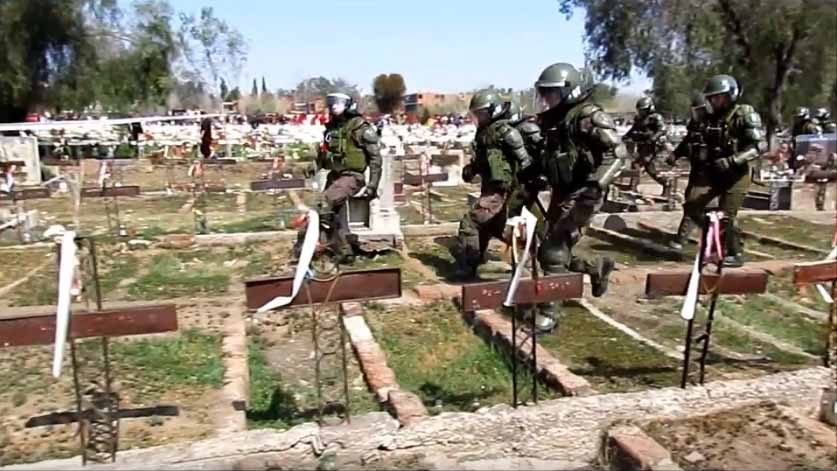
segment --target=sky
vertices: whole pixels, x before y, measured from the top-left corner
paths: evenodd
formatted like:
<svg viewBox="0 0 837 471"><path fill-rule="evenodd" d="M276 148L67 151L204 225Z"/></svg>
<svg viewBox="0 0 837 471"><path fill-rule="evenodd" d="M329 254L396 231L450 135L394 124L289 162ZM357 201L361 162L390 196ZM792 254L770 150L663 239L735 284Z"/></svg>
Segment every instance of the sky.
<svg viewBox="0 0 837 471"><path fill-rule="evenodd" d="M247 94L255 77L259 82L264 75L269 89L293 88L303 79L310 76L341 77L359 85L362 91L370 92L372 78L381 73L401 73L409 91L428 90L447 92L466 91L490 85L518 89L531 87L542 69L554 62L568 62L582 67L584 60L583 40L584 14L580 9L568 21L559 11L558 0L425 0L418 2L368 0L169 0L176 10L197 13L203 5L213 7L216 15L241 31L248 45L248 59L238 78L242 91ZM630 83L616 84L625 92L639 92L650 87L648 78L637 76Z"/></svg>

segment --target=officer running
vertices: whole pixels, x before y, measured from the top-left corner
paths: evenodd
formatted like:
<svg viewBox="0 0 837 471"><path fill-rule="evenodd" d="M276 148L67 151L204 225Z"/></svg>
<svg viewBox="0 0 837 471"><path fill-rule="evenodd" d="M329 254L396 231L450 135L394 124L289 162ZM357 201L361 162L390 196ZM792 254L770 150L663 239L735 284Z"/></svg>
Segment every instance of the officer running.
<svg viewBox="0 0 837 471"><path fill-rule="evenodd" d="M532 159L527 152L521 135L509 122L505 101L493 91L483 90L474 95L469 106L470 113L477 124L477 131L473 144L474 160L463 168L462 179L469 183L478 175L481 181L480 197L460 222L456 246L452 248L452 254L456 260L455 278L463 280L476 278L478 267L482 262L491 237L503 238L508 212L508 198L519 190L521 181L526 179L534 169Z"/></svg>
<svg viewBox="0 0 837 471"><path fill-rule="evenodd" d="M545 140L541 160L543 171L552 190L547 216L546 236L539 249L538 258L545 273L550 274L571 271L590 275L593 297L600 297L607 291L609 273L614 269L614 260L604 257L589 258L572 255L572 249L581 238L583 229L602 205L605 191L631 159L610 117L591 98L594 85L589 75L566 63L555 63L544 69L534 85L545 109L538 117L538 123ZM558 320L557 306L553 302L537 306L536 325L540 331L551 331L556 327ZM613 154L615 158L609 166L601 165L605 154Z"/></svg>

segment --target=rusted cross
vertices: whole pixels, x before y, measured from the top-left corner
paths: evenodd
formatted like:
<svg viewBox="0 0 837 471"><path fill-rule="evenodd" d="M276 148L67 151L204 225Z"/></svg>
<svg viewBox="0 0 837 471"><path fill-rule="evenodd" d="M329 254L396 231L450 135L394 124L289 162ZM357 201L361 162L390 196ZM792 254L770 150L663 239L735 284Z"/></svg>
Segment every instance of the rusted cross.
<svg viewBox="0 0 837 471"><path fill-rule="evenodd" d="M581 298L583 291L583 275L579 273L567 273L541 277L521 279L514 297L515 312L511 315L512 363L512 404L515 408L519 405L518 396L518 331L528 327L524 324L518 327L518 317L521 311L519 308L532 308L535 304ZM510 285L508 280L462 284L461 301L462 311L469 312L486 309L501 309ZM535 404L538 400L537 375L537 329L535 323L535 313L531 312L530 317L531 322L527 332L531 347L530 364L532 375L532 399ZM537 252L533 243L533 254ZM525 336L522 345L527 341Z"/></svg>
<svg viewBox="0 0 837 471"><path fill-rule="evenodd" d="M693 339L694 316L687 321L687 329L684 344L683 372L680 387L685 388L688 378L692 343L701 343L701 353L699 359L699 383L703 385L705 376L705 363L708 354L716 304L719 295L740 295L765 293L768 275L766 271L755 269L721 269L722 260L715 260L716 268L715 273L702 273L708 261L704 260L704 243L699 250L699 267L701 272L698 289L698 295L712 295L703 333ZM681 271L664 271L647 274L645 294L649 299L665 296L686 296L693 272L680 270ZM702 235L702 240L706 240L706 225ZM721 247L725 246L721 235Z"/></svg>
<svg viewBox="0 0 837 471"><path fill-rule="evenodd" d="M114 461L118 450L119 420L123 418L133 418L155 416L176 416L179 412L177 406L162 406L127 409L119 408L119 395L111 389L112 379L109 351L109 338L175 331L178 329L176 306L172 304L150 305L103 309L95 255L95 246L92 239L77 238L80 243L88 243L96 301L96 309L92 311L80 310L71 315L67 338L70 345L76 405L76 411L56 412L27 419L26 427L46 426L79 422L81 427L80 440L83 465L88 461L101 462L107 459ZM0 314L0 348L8 348L54 344L56 329L56 312L43 312L32 314ZM104 391L95 390L82 393L75 341L80 338L100 338L104 362L103 380L96 382L103 385ZM90 396L85 405L82 396Z"/></svg>
<svg viewBox="0 0 837 471"><path fill-rule="evenodd" d="M802 286L815 283L831 283L830 292L831 301L828 322L829 333L826 346L826 353L824 357L824 362L825 366L830 366L837 367L837 301L837 260L827 260L808 263L802 263L794 266L793 281L797 286Z"/></svg>

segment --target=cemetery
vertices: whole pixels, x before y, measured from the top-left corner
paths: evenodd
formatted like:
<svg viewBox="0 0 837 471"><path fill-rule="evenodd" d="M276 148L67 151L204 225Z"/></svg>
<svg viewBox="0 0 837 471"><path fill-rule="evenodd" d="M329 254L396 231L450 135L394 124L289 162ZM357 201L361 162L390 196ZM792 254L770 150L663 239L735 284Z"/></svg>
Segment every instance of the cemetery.
<svg viewBox="0 0 837 471"><path fill-rule="evenodd" d="M3 141L5 172L14 172L17 185L0 204L0 355L5 373L0 381L0 467L72 469L82 464L101 469L321 469L330 466L372 469L481 469L486 466L556 469L740 469L753 454L783 469L835 466L834 360L823 366L834 348L836 267L831 247L836 208L814 212L807 184L793 185L790 210L741 209L747 265L701 278L695 311L687 321L682 315L699 235L679 254L664 244L679 222L682 201L672 196L656 199L660 186L643 176L637 196L619 190L610 200L630 209L597 214L575 251L611 255L617 262L606 296L591 298L588 279L578 273L521 278L511 308L503 303L514 274L512 248L493 240L476 284L450 281L455 264L449 251L460 220L480 186L462 182L462 168L471 159L468 138L391 126L381 136L384 168L380 199L350 201L348 219L364 252L354 265L306 275L297 287L292 249L299 215L316 206L324 181L313 165L320 130L304 126L263 132L263 145L235 145L231 154L201 161L187 154L183 132L150 145L134 157L81 155L60 160L40 153L49 137L27 143ZM560 328L534 338L514 306L553 300L561 302ZM262 305L292 294L285 307L262 311Z"/></svg>

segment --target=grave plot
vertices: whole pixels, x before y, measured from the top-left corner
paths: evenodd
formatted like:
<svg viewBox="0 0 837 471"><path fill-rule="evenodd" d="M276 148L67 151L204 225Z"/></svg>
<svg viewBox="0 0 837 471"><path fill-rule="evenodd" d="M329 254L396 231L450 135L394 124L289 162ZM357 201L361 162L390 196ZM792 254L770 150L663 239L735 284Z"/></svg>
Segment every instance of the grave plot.
<svg viewBox="0 0 837 471"><path fill-rule="evenodd" d="M655 421L642 427L648 434L671 453L675 462L685 470L711 469L722 470L756 469L773 470L792 470L796 469L829 470L837 467L837 443L833 429L808 417L797 411L770 403L764 403L754 406L724 411L688 419Z"/></svg>
<svg viewBox="0 0 837 471"><path fill-rule="evenodd" d="M214 410L217 406L223 381L223 366L221 350L221 335L216 331L193 326L188 322L181 322L180 332L145 336L138 338L113 338L110 342L110 358L121 409L161 404L177 406L180 414L173 417L155 416L120 421L120 450L207 438L213 434L219 415ZM0 383L0 465L29 462L79 455L79 443L76 434L78 424L60 424L25 428L28 418L56 412L75 409L70 361L70 355L65 356L64 373L58 380L52 378L49 371L52 357L52 345L0 348L0 361L5 367ZM82 377L95 377L102 367L98 339L77 341L77 351ZM221 315L203 310L203 316Z"/></svg>
<svg viewBox="0 0 837 471"><path fill-rule="evenodd" d="M821 322L813 321L760 295L743 296L722 296L718 299L707 361L707 376L710 380L744 378L790 369L809 367L818 364L817 354L824 345L825 325ZM672 352L682 353L687 324L680 316L683 297L672 297L652 300L638 299L643 292L631 286L613 285L604 297L590 301L605 314L636 331L644 337L654 340ZM699 321L705 318L709 302L708 298L700 301L696 317ZM669 385L680 384L676 380Z"/></svg>
<svg viewBox="0 0 837 471"><path fill-rule="evenodd" d="M558 331L538 338L539 343L550 351L574 373L587 379L595 390L601 393L614 392L624 392L652 388L668 387L676 384L679 379L679 361L633 338L593 316L584 308L573 303L568 303L562 307Z"/></svg>
<svg viewBox="0 0 837 471"><path fill-rule="evenodd" d="M267 313L265 317L248 327L248 348L250 375L250 398L246 415L249 428L271 428L286 429L302 423L316 421L318 417L318 405L315 375L314 347L311 329L312 320L310 308L297 308L283 311ZM347 346L347 374L349 390L349 405L352 416L381 410L374 396L368 389L357 361L351 350L351 346ZM323 374L334 374L330 369L325 368Z"/></svg>
<svg viewBox="0 0 837 471"><path fill-rule="evenodd" d="M418 306L385 306L379 303L369 303L364 314L375 338L386 354L389 367L394 371L401 388L418 395L431 415L447 411L472 411L492 405L512 402L512 385L510 361L506 355L478 337L463 320L460 312L449 300ZM538 388L540 400L546 400L560 395L542 385ZM532 395L528 391L531 380L524 379L525 374L519 377L522 385L520 397L527 398Z"/></svg>

